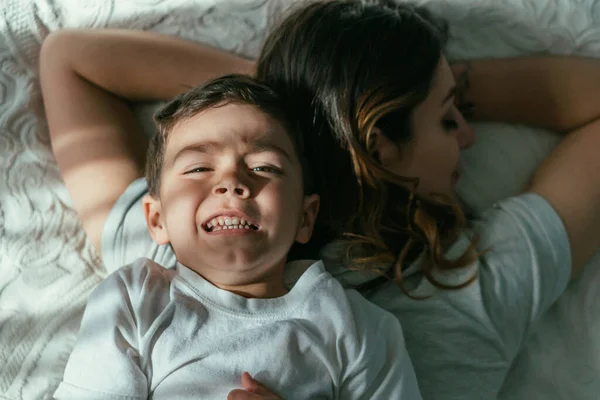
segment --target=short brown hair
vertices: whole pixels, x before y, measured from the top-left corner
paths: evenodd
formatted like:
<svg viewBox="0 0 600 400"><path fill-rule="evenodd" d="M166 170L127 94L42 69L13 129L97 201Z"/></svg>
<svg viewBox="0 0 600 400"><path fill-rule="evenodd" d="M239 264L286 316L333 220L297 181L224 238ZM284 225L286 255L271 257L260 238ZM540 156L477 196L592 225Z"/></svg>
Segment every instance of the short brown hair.
<svg viewBox="0 0 600 400"><path fill-rule="evenodd" d="M228 104L244 104L256 106L260 110L281 124L291 139L301 164L303 177L304 193L309 194L313 192L311 172L304 156L304 144L303 139L295 123L288 117L288 113L279 96L269 87L250 76L235 74L219 77L179 95L157 112L154 117L157 129L149 144L147 155L145 173L148 185L148 191L151 196L158 197L166 147L169 135L177 123L183 120L188 119L209 108L222 106Z"/></svg>

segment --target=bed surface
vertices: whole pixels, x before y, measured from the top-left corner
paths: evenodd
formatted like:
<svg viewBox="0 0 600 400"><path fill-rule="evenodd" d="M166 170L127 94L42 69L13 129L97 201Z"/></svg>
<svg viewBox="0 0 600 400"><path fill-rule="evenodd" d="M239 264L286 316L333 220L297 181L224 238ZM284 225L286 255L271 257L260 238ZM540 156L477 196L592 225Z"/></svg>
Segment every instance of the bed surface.
<svg viewBox="0 0 600 400"><path fill-rule="evenodd" d="M197 40L251 57L257 55L268 21L292 0L4 0L0 6L0 399L49 399L59 382L75 338L87 295L106 275L77 220L49 147L47 130L43 117L37 73L38 53L43 38L50 32L66 27L109 27L149 29ZM503 57L542 52L546 53L600 56L600 0L428 0L420 1L448 19L452 26L448 55L451 60L478 57ZM600 391L600 271L599 259L591 261L582 277L572 285L546 316L518 359L504 386L502 399L597 399ZM463 161L466 172L458 190L468 204L479 211L502 198L519 192L535 167L560 139L556 134L524 127L495 124L478 124L478 143L466 153ZM140 118L147 118L150 108L140 108Z"/></svg>

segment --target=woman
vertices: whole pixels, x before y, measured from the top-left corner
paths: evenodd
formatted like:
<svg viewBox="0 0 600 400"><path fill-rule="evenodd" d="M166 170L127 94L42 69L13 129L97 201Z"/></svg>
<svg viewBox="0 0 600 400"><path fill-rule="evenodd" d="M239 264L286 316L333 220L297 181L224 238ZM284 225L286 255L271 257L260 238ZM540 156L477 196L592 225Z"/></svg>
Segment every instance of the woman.
<svg viewBox="0 0 600 400"><path fill-rule="evenodd" d="M257 74L285 96L315 152L307 154L322 182L321 242L351 232L323 252L333 271L343 283L358 287L372 301L396 315L403 325L408 346L424 399L495 399L507 372L532 324L563 291L572 270L575 274L600 244L600 177L579 172L600 170L600 160L594 151L600 144L599 62L587 59L547 57L475 62L449 67L442 54L445 28L420 9L381 2L369 5L356 1L328 1L305 6L289 15L267 40L256 67ZM42 46L41 79L52 143L57 161L87 233L110 270L143 255L168 267L174 258L169 248L152 247L138 203L147 190L142 177L143 153L136 123L126 101L167 99L215 74L254 71L254 63L189 42L148 33L113 31L66 31L50 36ZM459 175L458 154L474 141L473 133L456 106L466 107L472 118L530 124L568 133L559 147L535 175L526 193L497 205L466 229L452 192ZM246 382L245 387L256 387L257 382Z"/></svg>

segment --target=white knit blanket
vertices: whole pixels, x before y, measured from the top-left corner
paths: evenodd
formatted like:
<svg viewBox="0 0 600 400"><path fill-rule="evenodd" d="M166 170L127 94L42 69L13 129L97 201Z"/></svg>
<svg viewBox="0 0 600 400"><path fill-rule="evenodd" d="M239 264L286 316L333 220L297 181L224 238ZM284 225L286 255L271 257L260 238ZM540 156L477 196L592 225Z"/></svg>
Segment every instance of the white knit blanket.
<svg viewBox="0 0 600 400"><path fill-rule="evenodd" d="M201 41L248 56L257 55L268 22L289 0L3 0L0 9L0 399L49 399L58 384L75 339L87 296L106 274L81 229L49 148L48 136L41 107L37 68L40 44L48 32L67 27L112 27L150 29ZM449 52L450 59L491 56L506 56L543 52L600 56L600 1L594 0L420 0L449 19L454 30ZM505 385L503 399L593 399L600 393L600 274L594 261L579 282L572 285L546 317L516 363ZM479 143L465 155L466 176L459 189L464 198L478 210L499 199L518 192L533 169L557 142L558 136L528 128L486 124L477 126Z"/></svg>

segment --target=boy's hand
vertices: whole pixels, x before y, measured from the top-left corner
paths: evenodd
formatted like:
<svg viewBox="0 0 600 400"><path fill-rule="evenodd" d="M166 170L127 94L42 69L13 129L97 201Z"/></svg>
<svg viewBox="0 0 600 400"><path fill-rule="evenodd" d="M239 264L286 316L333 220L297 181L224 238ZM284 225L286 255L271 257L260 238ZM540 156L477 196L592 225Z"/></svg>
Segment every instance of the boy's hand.
<svg viewBox="0 0 600 400"><path fill-rule="evenodd" d="M284 400L272 392L272 391L262 384L254 379L247 371L242 374L242 385L244 389L238 389L231 391L228 395L227 400Z"/></svg>

